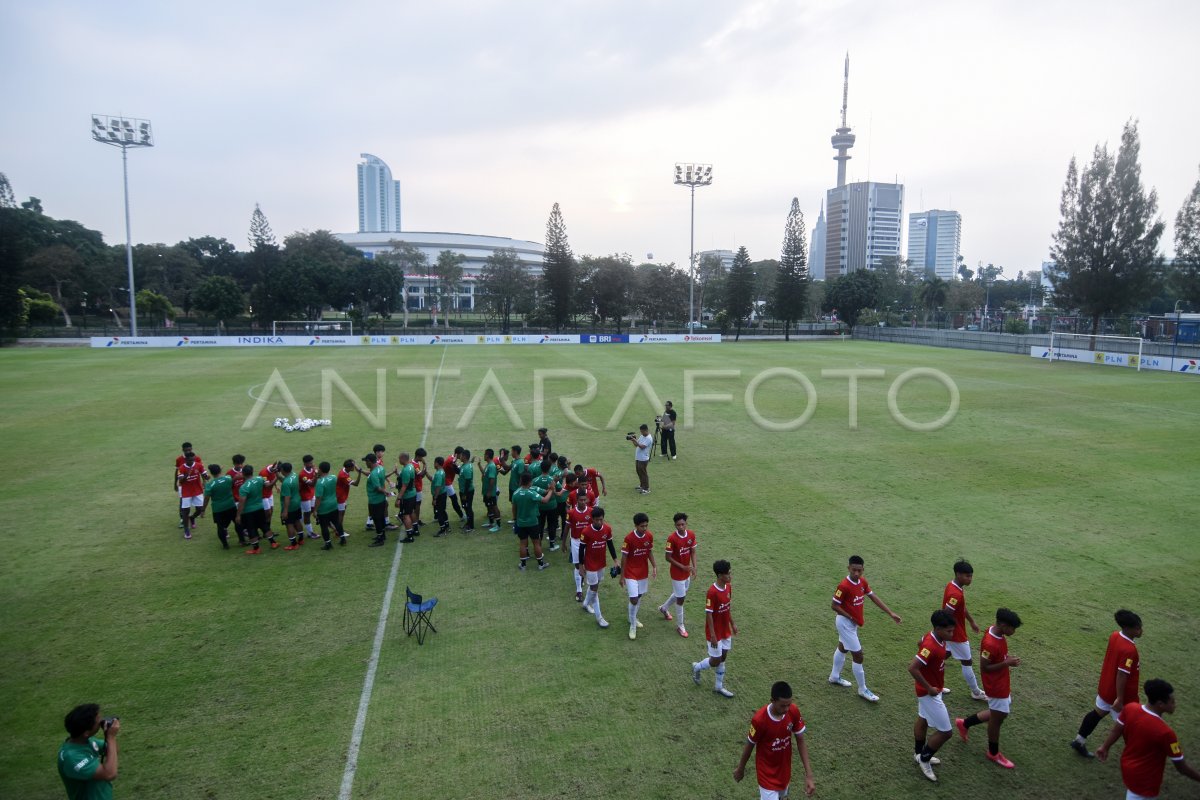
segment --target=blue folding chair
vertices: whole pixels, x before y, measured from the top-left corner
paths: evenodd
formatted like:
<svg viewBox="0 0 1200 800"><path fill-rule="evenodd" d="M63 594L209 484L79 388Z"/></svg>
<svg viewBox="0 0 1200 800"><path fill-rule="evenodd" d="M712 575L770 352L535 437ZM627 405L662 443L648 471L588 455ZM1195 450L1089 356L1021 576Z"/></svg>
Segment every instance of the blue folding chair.
<svg viewBox="0 0 1200 800"><path fill-rule="evenodd" d="M403 624L407 635L411 637L415 631L418 641L421 646L428 631L438 632L431 619L433 611L438 601L437 598L424 599L420 594L413 593L410 588L406 587L407 600L405 606Z"/></svg>

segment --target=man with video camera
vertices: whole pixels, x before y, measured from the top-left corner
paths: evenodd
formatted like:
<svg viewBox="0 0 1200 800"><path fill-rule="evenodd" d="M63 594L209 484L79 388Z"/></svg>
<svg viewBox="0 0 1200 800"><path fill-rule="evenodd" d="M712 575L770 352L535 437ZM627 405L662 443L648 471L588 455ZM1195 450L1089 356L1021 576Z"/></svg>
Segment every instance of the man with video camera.
<svg viewBox="0 0 1200 800"><path fill-rule="evenodd" d="M627 434L626 439L635 445L635 466L639 481L638 491L642 494L650 494L649 481L647 467L652 453L653 439L649 434L649 426L643 423L640 427L640 435L632 432Z"/></svg>
<svg viewBox="0 0 1200 800"><path fill-rule="evenodd" d="M118 776L118 752L117 735L120 729L120 719L115 717L102 718L98 703L78 705L63 720L69 737L60 748L58 756L58 769L69 800L111 800L113 795L111 782ZM92 737L103 728L103 739Z"/></svg>
<svg viewBox="0 0 1200 800"><path fill-rule="evenodd" d="M674 409L672 402L668 400L665 404L664 413L656 419L659 429L661 448L661 454L664 458L668 456L668 445L669 443L670 456L672 460L676 459L676 451L675 432L677 413Z"/></svg>

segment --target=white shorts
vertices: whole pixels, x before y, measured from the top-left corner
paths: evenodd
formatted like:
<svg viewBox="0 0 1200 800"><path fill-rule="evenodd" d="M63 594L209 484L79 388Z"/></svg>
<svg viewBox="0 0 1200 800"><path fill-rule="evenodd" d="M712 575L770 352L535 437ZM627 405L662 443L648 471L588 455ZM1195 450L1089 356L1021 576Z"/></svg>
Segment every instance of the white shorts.
<svg viewBox="0 0 1200 800"><path fill-rule="evenodd" d="M760 794L760 800L785 800L788 796L788 788L781 791L766 789L760 786L759 788Z"/></svg>
<svg viewBox="0 0 1200 800"><path fill-rule="evenodd" d="M589 585L598 587L603 578L604 570L602 569L598 571L586 571L586 581Z"/></svg>
<svg viewBox="0 0 1200 800"><path fill-rule="evenodd" d="M448 484L445 487L445 493L448 497L452 497L456 495L455 489L452 485Z"/></svg>
<svg viewBox="0 0 1200 800"><path fill-rule="evenodd" d="M346 510L347 504L346 502L341 502L337 504L337 509L339 512L343 512Z"/></svg>
<svg viewBox="0 0 1200 800"><path fill-rule="evenodd" d="M939 695L918 697L918 715L937 730L944 733L952 732L951 720L940 694Z"/></svg>
<svg viewBox="0 0 1200 800"><path fill-rule="evenodd" d="M950 656L955 659L961 661L967 661L972 660L970 641L959 642L946 641L946 648Z"/></svg>
<svg viewBox="0 0 1200 800"><path fill-rule="evenodd" d="M312 512L315 506L315 500L300 500L300 508L302 512L307 513Z"/></svg>
<svg viewBox="0 0 1200 800"><path fill-rule="evenodd" d="M415 501L418 503L422 502L423 496L423 492L419 490L416 494Z"/></svg>
<svg viewBox="0 0 1200 800"><path fill-rule="evenodd" d="M625 587L629 598L635 598L646 594L648 586L648 579L627 579L625 581Z"/></svg>
<svg viewBox="0 0 1200 800"><path fill-rule="evenodd" d="M1011 696L1000 698L996 698L988 696L988 706L990 710L1007 714L1011 714Z"/></svg>
<svg viewBox="0 0 1200 800"><path fill-rule="evenodd" d="M862 648L859 640L857 623L842 615L838 614L835 618L835 626L837 630L840 642L845 650L852 653L861 651Z"/></svg>
<svg viewBox="0 0 1200 800"><path fill-rule="evenodd" d="M1157 796L1144 796L1127 789L1126 800L1157 800Z"/></svg>
<svg viewBox="0 0 1200 800"><path fill-rule="evenodd" d="M707 652L710 657L718 658L731 650L732 644L732 637L728 637L718 641L715 646L710 642L706 642Z"/></svg>
<svg viewBox="0 0 1200 800"><path fill-rule="evenodd" d="M180 500L182 509L191 508L202 508L204 504L204 495L196 495L198 496L186 497L181 497Z"/></svg>
<svg viewBox="0 0 1200 800"><path fill-rule="evenodd" d="M1098 695L1095 697L1095 704L1096 708L1103 712L1110 713L1114 712L1113 706ZM1120 713L1118 709L1116 713Z"/></svg>
<svg viewBox="0 0 1200 800"><path fill-rule="evenodd" d="M274 507L274 497L268 496L263 498L262 502L264 511L271 511Z"/></svg>
<svg viewBox="0 0 1200 800"><path fill-rule="evenodd" d="M684 598L690 586L691 577L683 580L672 580L673 596L677 598Z"/></svg>
<svg viewBox="0 0 1200 800"><path fill-rule="evenodd" d="M571 538L569 547L570 559L570 563L573 565L579 565L581 562L581 551L580 549L581 543L580 539Z"/></svg>

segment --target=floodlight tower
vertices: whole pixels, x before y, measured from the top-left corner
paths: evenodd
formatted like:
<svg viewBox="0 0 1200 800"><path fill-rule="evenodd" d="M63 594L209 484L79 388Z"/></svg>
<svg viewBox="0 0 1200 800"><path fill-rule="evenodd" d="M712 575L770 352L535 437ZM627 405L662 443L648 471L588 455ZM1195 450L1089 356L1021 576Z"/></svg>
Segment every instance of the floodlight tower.
<svg viewBox="0 0 1200 800"><path fill-rule="evenodd" d="M838 162L837 173L837 187L843 187L846 183L846 163L851 157L847 151L854 146L856 138L847 123L848 86L849 58L847 53L845 58L844 75L843 102L841 113L841 127L837 128L835 134L831 139L831 143L838 153L833 159Z"/></svg>
<svg viewBox="0 0 1200 800"><path fill-rule="evenodd" d="M130 332L132 337L137 337L137 324L135 290L132 253L128 177L127 156L128 148L153 147L151 123L147 120L92 114L92 136L95 141L120 148L122 153L126 236L127 274L130 312Z"/></svg>
<svg viewBox="0 0 1200 800"><path fill-rule="evenodd" d="M695 271L694 226L695 194L695 188L711 185L712 181L712 166L708 164L676 163L674 181L675 185L689 186L691 197L690 253L689 320L688 329L690 333L696 327L694 301Z"/></svg>

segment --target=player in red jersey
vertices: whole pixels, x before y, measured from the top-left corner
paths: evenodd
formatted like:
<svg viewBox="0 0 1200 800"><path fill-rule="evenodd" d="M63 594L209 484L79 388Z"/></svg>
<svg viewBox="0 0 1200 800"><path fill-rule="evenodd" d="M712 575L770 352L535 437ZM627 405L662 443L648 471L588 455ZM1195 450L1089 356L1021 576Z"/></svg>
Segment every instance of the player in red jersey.
<svg viewBox="0 0 1200 800"><path fill-rule="evenodd" d="M1000 752L999 745L1000 726L1011 712L1010 668L1020 665L1021 659L1008 655L1008 639L1021 624L1020 616L1006 608L999 608L996 613L996 622L986 632L981 645L981 670L989 708L964 719L959 717L955 721L955 726L964 742L968 740L968 729L977 724L987 722L988 749L987 758L1002 767L1012 769L1015 765Z"/></svg>
<svg viewBox="0 0 1200 800"><path fill-rule="evenodd" d="M1086 749L1086 739L1104 717L1115 709L1119 712L1128 702L1138 701L1138 691L1140 660L1135 640L1143 635L1141 618L1134 612L1122 609L1115 613L1114 618L1120 629L1110 635L1102 667L1094 709L1088 712L1083 719L1076 737L1070 742L1070 746L1081 756L1090 758L1094 755Z"/></svg>
<svg viewBox="0 0 1200 800"><path fill-rule="evenodd" d="M258 477L263 479L261 494L263 514L268 531L272 528L274 503L274 493L280 461L278 459L258 471Z"/></svg>
<svg viewBox="0 0 1200 800"><path fill-rule="evenodd" d="M233 467L228 474L232 481L232 492L235 503L240 501L240 489L246 478L242 471L245 464L245 456L241 454L236 454L232 456ZM248 542L245 530L235 522L234 526L238 537L239 545L246 545Z"/></svg>
<svg viewBox="0 0 1200 800"><path fill-rule="evenodd" d="M179 512L185 539L191 539L196 520L204 506L203 486L207 478L201 460L189 450L181 457L183 461L177 469L176 482L179 491L180 503Z"/></svg>
<svg viewBox="0 0 1200 800"><path fill-rule="evenodd" d="M672 593L658 609L665 619L669 621L675 619L678 634L684 638L688 638L684 617L684 603L691 580L696 575L695 556L697 545L695 533L687 528L687 513L675 513L673 519L675 528L667 539L665 556L670 568L670 575L672 582ZM675 614L673 618L670 606L674 600Z"/></svg>
<svg viewBox="0 0 1200 800"><path fill-rule="evenodd" d="M789 683L778 681L771 686L771 702L758 710L752 718L744 747L738 764L733 774L736 783L743 779L750 754L754 750L757 780L760 788L760 800L779 800L787 797L791 778L793 737L805 771L805 795L812 796L816 790L805 738L806 725L793 699L793 694Z"/></svg>
<svg viewBox="0 0 1200 800"><path fill-rule="evenodd" d="M932 630L925 634L918 646L918 651L907 669L914 679L918 705L918 715L914 727L915 749L914 758L925 777L932 781L937 782L932 766L941 762L934 757L939 748L950 738L952 731L950 718L941 696L944 686L944 662L948 655L945 644L952 634L955 623L953 616L942 608L930 615ZM929 725L934 727L935 733L927 738Z"/></svg>
<svg viewBox="0 0 1200 800"><path fill-rule="evenodd" d="M1196 781L1200 781L1200 772L1186 763L1178 738L1163 718L1163 714L1174 713L1176 704L1171 684L1162 679L1152 679L1145 683L1146 705L1133 700L1114 715L1114 725L1107 738L1094 755L1104 762L1112 745L1124 735L1125 744L1120 763L1123 781L1127 789L1126 800L1154 800L1159 794L1163 779L1164 759L1171 760L1178 772Z"/></svg>
<svg viewBox="0 0 1200 800"><path fill-rule="evenodd" d="M657 578L657 567L653 553L653 534L648 530L649 518L647 514L640 512L633 516L634 529L626 536L621 549L620 570L619 582L627 590L628 600L629 639L636 639L637 631L643 625L637 619L640 598L647 593L649 577Z"/></svg>
<svg viewBox="0 0 1200 800"><path fill-rule="evenodd" d="M176 510L178 515L181 507L177 500L183 496L178 481L178 476L180 469L183 465L186 458L189 454L193 455L200 464L202 470L204 466L202 459L195 455L190 441L181 443L181 454L176 458L172 476L172 488L177 498ZM185 524L181 515L178 524L179 529L185 528Z"/></svg>
<svg viewBox="0 0 1200 800"><path fill-rule="evenodd" d="M310 454L305 454L302 459L302 467L298 475L299 481L300 503L304 527L310 539L316 539L321 537L313 530L312 520L315 504L315 488L317 477L317 470L314 464L314 457Z"/></svg>
<svg viewBox="0 0 1200 800"><path fill-rule="evenodd" d="M582 602L583 598L582 590L584 579L584 570L582 536L585 529L592 523L592 511L586 492L576 490L568 508L567 517L570 532L569 543L569 554L576 589L576 602Z"/></svg>
<svg viewBox="0 0 1200 800"><path fill-rule="evenodd" d="M973 567L967 560L961 559L953 565L955 578L945 586L942 600L943 608L954 616L956 624L954 634L947 643L947 647L952 657L960 661L963 676L970 690L972 699L986 701L988 696L980 689L978 681L973 669L971 649L966 629L968 623L974 633L979 633L979 628L967 609L964 589L973 582Z"/></svg>
<svg viewBox="0 0 1200 800"><path fill-rule="evenodd" d="M901 623L901 617L891 611L887 605L875 595L863 577L865 566L861 556L853 555L849 558L848 575L836 588L830 605L835 613L835 625L840 640L833 656L833 668L828 680L831 685L849 687L851 683L841 677L846 653L850 653L852 658L852 670L858 686L857 694L870 702L878 702L879 697L867 688L863 663L863 653L857 630L864 624L863 608L864 598L868 597L897 624Z"/></svg>
<svg viewBox="0 0 1200 800"><path fill-rule="evenodd" d="M602 495L606 497L607 493L606 483L603 474L594 468L586 467L578 464L574 466L573 470L580 480L585 480L590 488L590 493L597 499L593 501L593 505L599 505L598 497Z"/></svg>
<svg viewBox="0 0 1200 800"><path fill-rule="evenodd" d="M725 663L732 646L732 637L738 633L738 629L732 618L731 605L730 562L718 559L712 566L717 580L707 589L705 613L705 632L708 656L691 665L693 682L699 686L701 682L700 672L710 668L714 669L715 677L714 692L730 699L735 695L723 685L726 671Z"/></svg>
<svg viewBox="0 0 1200 800"><path fill-rule="evenodd" d="M606 550L615 562L618 554L612 541L611 527L604 520L605 512L601 507L597 507L591 510L591 522L581 534L581 546L583 550L583 559L588 589L583 605L583 611L593 613L599 628L606 628L610 625L602 616L598 591L607 561ZM527 485L526 474L521 476L523 484ZM620 568L613 567L614 573Z"/></svg>
<svg viewBox="0 0 1200 800"><path fill-rule="evenodd" d="M348 500L350 488L359 485L363 472L353 459L346 459L343 464L343 468L338 473L336 479L335 495L337 502L339 524L344 531L344 518ZM352 480L351 473L355 473Z"/></svg>

